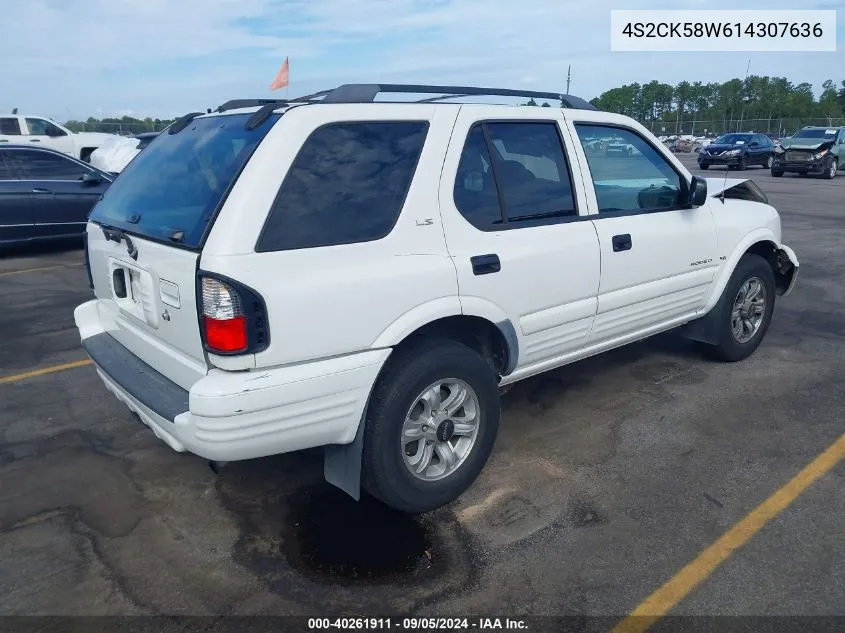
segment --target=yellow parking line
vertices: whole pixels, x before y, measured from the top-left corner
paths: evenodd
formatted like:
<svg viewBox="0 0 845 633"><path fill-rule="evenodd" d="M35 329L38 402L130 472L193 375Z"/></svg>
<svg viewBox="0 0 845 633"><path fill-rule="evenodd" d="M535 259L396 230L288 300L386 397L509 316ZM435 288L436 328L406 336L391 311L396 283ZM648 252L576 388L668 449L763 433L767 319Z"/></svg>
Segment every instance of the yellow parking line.
<svg viewBox="0 0 845 633"><path fill-rule="evenodd" d="M613 628L611 633L642 633L664 616L696 587L711 575L735 551L744 545L769 522L786 508L813 483L836 466L845 456L845 434L815 459L786 484L753 510L726 533L645 600L636 609Z"/></svg>
<svg viewBox="0 0 845 633"><path fill-rule="evenodd" d="M53 366L3 377L0 377L0 384L4 384L16 382L31 378L45 375L80 367L91 365L92 361L88 359Z"/></svg>
<svg viewBox="0 0 845 633"><path fill-rule="evenodd" d="M52 265L50 266L46 266L12 271L0 272L0 277L10 276L15 275L27 273L37 272L56 269L63 268L71 268L75 266L63 265Z"/></svg>

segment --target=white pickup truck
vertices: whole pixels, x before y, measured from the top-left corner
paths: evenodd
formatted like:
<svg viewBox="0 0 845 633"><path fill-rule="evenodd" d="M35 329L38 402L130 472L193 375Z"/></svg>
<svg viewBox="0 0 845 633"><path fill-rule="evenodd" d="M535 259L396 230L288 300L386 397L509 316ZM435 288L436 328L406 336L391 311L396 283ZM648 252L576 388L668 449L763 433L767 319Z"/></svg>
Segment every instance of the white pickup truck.
<svg viewBox="0 0 845 633"><path fill-rule="evenodd" d="M116 136L111 134L90 132L74 133L58 123L45 117L37 116L13 115L0 116L0 147L10 144L31 144L56 150L82 160L88 162L92 152L99 147L107 140Z"/></svg>

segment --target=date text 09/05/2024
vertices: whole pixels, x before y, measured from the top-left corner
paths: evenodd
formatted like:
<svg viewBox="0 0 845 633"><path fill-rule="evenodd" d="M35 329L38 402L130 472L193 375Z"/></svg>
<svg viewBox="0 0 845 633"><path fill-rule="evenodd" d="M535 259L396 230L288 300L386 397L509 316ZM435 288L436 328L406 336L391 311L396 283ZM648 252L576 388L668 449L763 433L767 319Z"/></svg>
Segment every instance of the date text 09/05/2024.
<svg viewBox="0 0 845 633"><path fill-rule="evenodd" d="M446 618L426 617L400 618L381 617L373 618L351 617L349 618L309 618L308 623L308 630L349 630L353 631L376 630L403 630L412 631L455 630L524 630L528 628L524 620L507 618Z"/></svg>

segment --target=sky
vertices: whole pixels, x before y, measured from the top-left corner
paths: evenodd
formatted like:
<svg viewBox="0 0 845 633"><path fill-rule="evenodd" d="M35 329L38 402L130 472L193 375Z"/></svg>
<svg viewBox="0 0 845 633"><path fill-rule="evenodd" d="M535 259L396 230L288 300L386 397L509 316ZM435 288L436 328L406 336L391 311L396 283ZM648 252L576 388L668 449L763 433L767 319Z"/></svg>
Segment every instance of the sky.
<svg viewBox="0 0 845 633"><path fill-rule="evenodd" d="M589 99L612 87L634 82L724 81L744 75L750 58L750 74L786 76L795 83L810 82L818 93L824 79L845 80L845 7L840 0L747 0L739 6L735 0L531 0L24 0L0 0L0 57L3 61L0 113L17 107L21 113L45 115L58 120L127 115L140 117L167 118L217 105L231 98L280 96L267 90L285 56L290 58L290 97L349 83L414 83L475 85L564 92L568 65L572 65L571 93ZM610 9L837 9L837 51L824 53L638 53L610 51Z"/></svg>

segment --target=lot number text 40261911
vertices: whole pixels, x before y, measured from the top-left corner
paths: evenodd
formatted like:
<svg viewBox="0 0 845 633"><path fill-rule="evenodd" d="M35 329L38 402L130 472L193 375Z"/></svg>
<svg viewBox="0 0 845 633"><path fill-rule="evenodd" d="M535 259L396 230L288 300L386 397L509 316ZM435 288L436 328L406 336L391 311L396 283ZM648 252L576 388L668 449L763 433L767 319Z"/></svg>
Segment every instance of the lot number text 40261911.
<svg viewBox="0 0 845 633"><path fill-rule="evenodd" d="M434 617L388 618L373 618L352 617L348 618L308 618L308 630L314 631L321 630L349 630L354 631L377 630L436 631L459 630L524 630L528 628L524 620L507 618L440 618Z"/></svg>

